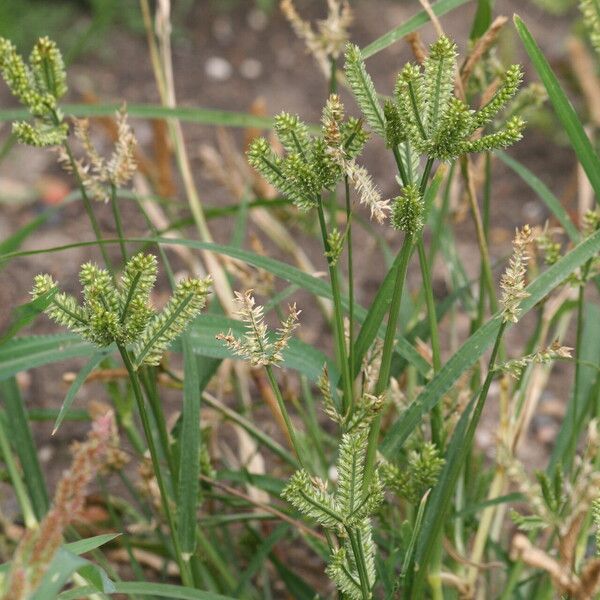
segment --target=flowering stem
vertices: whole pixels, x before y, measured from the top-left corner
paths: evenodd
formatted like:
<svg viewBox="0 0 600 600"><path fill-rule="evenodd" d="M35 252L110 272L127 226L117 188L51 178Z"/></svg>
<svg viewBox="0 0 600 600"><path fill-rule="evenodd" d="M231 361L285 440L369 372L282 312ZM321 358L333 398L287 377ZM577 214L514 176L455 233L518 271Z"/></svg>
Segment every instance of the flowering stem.
<svg viewBox="0 0 600 600"><path fill-rule="evenodd" d="M146 439L150 453L154 471L160 491L162 506L169 526L175 557L179 567L182 581L187 586L193 586L188 565L183 558L175 525L175 521L172 513L165 483L162 473L162 468L160 464L158 453L152 432L149 417L146 410L145 401L137 372L134 367L133 363L127 350L124 346L118 344L117 346L127 370L140 415Z"/></svg>
<svg viewBox="0 0 600 600"><path fill-rule="evenodd" d="M93 229L96 238L99 243L99 246L103 259L108 270L112 273L112 266L106 249L103 243L103 237L97 220L92 208L92 205L82 180L79 173L78 167L69 144L65 139L63 146L68 157L74 177L80 191L83 203L85 209Z"/></svg>
<svg viewBox="0 0 600 600"><path fill-rule="evenodd" d="M328 267L334 305L334 328L339 364L341 364L343 392L342 406L344 414L349 414L348 410L352 408L353 401L352 388L352 381L347 356L343 322L343 311L337 267L328 261ZM319 199L317 208L321 232L324 247L326 254L330 250L323 206L321 197Z"/></svg>
<svg viewBox="0 0 600 600"><path fill-rule="evenodd" d="M281 391L273 372L272 366L268 363L265 368L269 382L277 400L278 404L286 426L288 435L295 453L302 467L306 468L304 464L295 432L294 428L285 405Z"/></svg>
<svg viewBox="0 0 600 600"><path fill-rule="evenodd" d="M353 267L352 234L352 214L350 196L349 179L345 175L345 180L346 220L346 230L348 261L348 297L349 309L348 313L349 323L349 369L351 374L355 373L354 366L355 359L354 352L354 290Z"/></svg>
<svg viewBox="0 0 600 600"><path fill-rule="evenodd" d="M362 545L357 538L360 534L357 530L356 534L351 528L346 527L346 531L352 548L359 576L363 600L367 600L371 598L369 580L368 582L368 577Z"/></svg>
<svg viewBox="0 0 600 600"><path fill-rule="evenodd" d="M427 308L429 326L432 351L433 369L436 374L441 368L441 355L438 324L430 272L422 236L420 236L416 243L421 271L423 287ZM432 439L438 448L443 449L443 417L440 402L434 408L431 415Z"/></svg>
<svg viewBox="0 0 600 600"><path fill-rule="evenodd" d="M375 396L383 394L387 388L389 381L393 351L404 285L415 236L414 232L407 231L400 252L400 261L397 270L395 285L390 307L382 352L381 364L375 389ZM375 467L377 446L382 415L378 415L373 421L369 432L367 452L365 466L364 485L369 486ZM429 158L426 164L419 187L421 196L423 198L433 163L433 159Z"/></svg>
<svg viewBox="0 0 600 600"><path fill-rule="evenodd" d="M149 374L148 367L141 369L141 382L149 402L157 427L163 453L169 467L173 489L177 489L178 485L178 472L170 449L169 436L165 423L166 421L160 400L156 392L155 381Z"/></svg>
<svg viewBox="0 0 600 600"><path fill-rule="evenodd" d="M119 238L119 242L123 263L127 262L127 253L124 240L124 233L120 211L117 200L116 187L113 183L110 186L111 191L110 196L110 201L114 219L117 232Z"/></svg>

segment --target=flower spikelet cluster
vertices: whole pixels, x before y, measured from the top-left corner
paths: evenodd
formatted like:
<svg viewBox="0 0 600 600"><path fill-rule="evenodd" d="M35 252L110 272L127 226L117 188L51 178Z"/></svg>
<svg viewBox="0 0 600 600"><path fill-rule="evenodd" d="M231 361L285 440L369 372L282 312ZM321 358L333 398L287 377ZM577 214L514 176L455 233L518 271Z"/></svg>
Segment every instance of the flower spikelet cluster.
<svg viewBox="0 0 600 600"><path fill-rule="evenodd" d="M590 40L592 45L596 51L600 53L600 6L597 0L580 0L579 7L583 16L583 20L589 32Z"/></svg>
<svg viewBox="0 0 600 600"><path fill-rule="evenodd" d="M299 326L298 318L300 313L295 304L289 306L287 318L281 324L274 335L271 335L264 320L264 309L262 305L257 305L252 290L248 290L243 293L235 292L235 301L238 308L237 315L244 324L246 333L240 338L236 338L231 330L226 333L217 334L217 340L222 340L233 353L249 361L253 367L272 365L278 365L283 362L283 350L287 347L295 329Z"/></svg>
<svg viewBox="0 0 600 600"><path fill-rule="evenodd" d="M321 134L316 137L310 134L306 125L296 116L284 112L275 117L275 131L285 151L283 157L276 154L265 138L257 138L251 144L247 154L249 163L271 184L303 211L319 205L323 191L332 190L343 177L347 176L358 193L361 202L370 208L372 216L381 221L388 209L387 201L383 201L379 192L365 169L357 164L355 160L362 150L367 139L360 120L352 118L345 120L343 107L337 95L331 95L323 111Z"/></svg>
<svg viewBox="0 0 600 600"><path fill-rule="evenodd" d="M363 166L358 165L354 158L349 157L344 142L342 131L344 115L344 107L337 94L330 94L323 112L322 121L325 142L327 146L327 152L334 162L340 166L343 172L348 178L354 188L358 192L360 203L366 206L370 209L371 218L382 224L390 209L388 200L383 200L379 191L368 172Z"/></svg>
<svg viewBox="0 0 600 600"><path fill-rule="evenodd" d="M514 377L519 378L526 367L531 364L548 364L555 360L563 360L572 358L572 348L561 345L557 339L549 346L535 353L530 354L519 359L510 360L499 367L500 369L511 374Z"/></svg>
<svg viewBox="0 0 600 600"><path fill-rule="evenodd" d="M155 282L157 273L157 263L154 255L139 253L129 259L119 281L115 282L110 274L93 263L85 263L80 269L80 281L83 288L83 304L79 303L73 296L60 292L54 295L45 311L49 317L59 324L67 327L91 342L102 347L115 343L125 346L132 343L137 367L141 364L158 364L162 355L171 343L199 313L204 306L211 282L209 278L203 280L193 279L184 280L177 285L171 298L162 311L157 313L151 305L150 294ZM57 285L50 275L42 274L35 277L32 296L36 298L55 289Z"/></svg>
<svg viewBox="0 0 600 600"><path fill-rule="evenodd" d="M40 583L50 563L63 541L63 530L80 516L85 504L86 489L104 464L114 426L114 413L110 412L93 422L92 429L86 441L73 445L73 460L70 468L63 475L58 484L52 507L38 526L26 532L19 544L13 558L4 600L18 600L30 597Z"/></svg>
<svg viewBox="0 0 600 600"><path fill-rule="evenodd" d="M297 36L304 41L308 50L313 56L326 77L330 75L330 60L338 58L349 38L348 29L353 20L353 14L348 0L327 0L328 10L328 15L326 19L317 21L316 32L308 21L302 20L295 7L292 0L282 0L280 6L284 15L289 22Z"/></svg>
<svg viewBox="0 0 600 600"><path fill-rule="evenodd" d="M400 230L412 235L418 234L423 228L424 201L417 186L413 184L411 184L404 187L401 194L394 200L392 218L392 223L395 229Z"/></svg>
<svg viewBox="0 0 600 600"><path fill-rule="evenodd" d="M372 81L367 72L359 48L352 45L347 45L345 71L348 82L365 117L372 129L387 141L388 147L399 148L405 170L412 176L407 181L413 180L418 164L414 156L425 156L431 159L450 161L464 154L507 147L519 140L525 123L518 115L511 116L497 130L481 135L481 133L508 104L517 92L522 79L521 68L517 65L510 66L504 76L504 81L490 100L480 109L476 111L470 108L454 94L457 69L456 45L447 36L442 36L429 47L429 54L423 65L409 63L403 68L398 76L393 100L388 101L382 110Z"/></svg>
<svg viewBox="0 0 600 600"><path fill-rule="evenodd" d="M21 121L13 123L13 131L21 143L36 146L48 146L61 144L67 136L68 126L62 122L62 115L57 105L58 101L67 91L65 69L61 54L55 43L46 37L41 37L33 48L27 64L10 41L0 37L0 72L11 92L29 111L34 118L32 122Z"/></svg>
<svg viewBox="0 0 600 600"><path fill-rule="evenodd" d="M65 170L69 172L76 170L78 177L91 195L97 200L108 202L110 195L110 188L117 188L125 186L132 178L136 169L135 153L137 142L127 120L126 106L124 106L116 113L117 135L117 140L112 154L106 159L100 155L91 139L88 119L76 119L74 129L75 136L81 144L85 153L85 159L72 160L63 147L59 147L59 161Z"/></svg>
<svg viewBox="0 0 600 600"><path fill-rule="evenodd" d="M434 486L437 480L445 461L440 455L438 448L432 442L427 442L418 449L414 449L408 452L406 464L402 466L394 463L383 463L381 467L381 474L384 485L413 504L418 504L425 492Z"/></svg>
<svg viewBox="0 0 600 600"><path fill-rule="evenodd" d="M383 490L377 472L367 487L364 482L364 472L368 434L366 428L354 433L347 433L342 437L337 464L338 482L335 493L330 492L327 483L317 478L311 478L304 469L295 473L282 493L282 497L291 503L295 508L327 529L335 533L343 539L342 546L333 550L326 572L339 589L350 598L358 600L363 598L357 566L351 542L359 539L364 559L368 587L371 589L375 581L375 548L372 537L371 516L376 513L383 500Z"/></svg>
<svg viewBox="0 0 600 600"><path fill-rule="evenodd" d="M527 263L529 259L527 248L533 239L533 232L529 226L525 225L521 230L517 230L513 243L513 253L509 262L509 266L503 275L501 281L502 296L501 300L503 319L506 322L511 322L516 323L521 312L519 307L522 300L528 297L529 293L526 290L526 282L525 278L527 270Z"/></svg>

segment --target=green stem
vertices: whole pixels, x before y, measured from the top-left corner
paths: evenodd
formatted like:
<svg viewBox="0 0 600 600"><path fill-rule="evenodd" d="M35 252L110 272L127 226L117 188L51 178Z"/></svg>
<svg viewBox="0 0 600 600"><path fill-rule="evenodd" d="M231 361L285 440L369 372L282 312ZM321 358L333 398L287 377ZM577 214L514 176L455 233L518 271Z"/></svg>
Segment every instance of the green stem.
<svg viewBox="0 0 600 600"><path fill-rule="evenodd" d="M348 312L349 324L349 369L351 374L355 373L354 338L354 296L353 257L352 234L352 212L351 207L349 181L346 175L345 181L346 219L347 256L348 264L348 300L349 308Z"/></svg>
<svg viewBox="0 0 600 600"><path fill-rule="evenodd" d="M171 449L169 438L169 434L166 427L166 420L158 394L156 393L155 380L150 376L148 367L141 369L141 382L149 402L158 431L163 455L168 465L174 491L178 488L178 471Z"/></svg>
<svg viewBox="0 0 600 600"><path fill-rule="evenodd" d="M108 270L112 273L112 267L106 248L102 243L103 237L97 220L93 210L92 205L84 185L83 181L80 176L78 166L69 144L65 139L63 146L68 157L75 180L79 188L82 198L83 204L94 232L96 239L99 243L99 246L103 259Z"/></svg>
<svg viewBox="0 0 600 600"><path fill-rule="evenodd" d="M176 560L178 564L183 584L187 586L193 586L188 564L183 558L175 525L174 517L172 513L160 462L152 431L138 374L134 367L128 352L124 346L118 344L118 348L128 373L134 395L140 415L153 466L154 473L159 487L162 505L170 530L172 542Z"/></svg>
<svg viewBox="0 0 600 600"><path fill-rule="evenodd" d="M437 321L436 310L430 271L422 236L420 236L416 243L421 271L423 287L426 302L432 350L433 368L435 374L441 369L441 355L438 324ZM432 411L431 420L432 436L432 440L440 450L443 450L444 440L443 424L442 403L437 403Z"/></svg>
<svg viewBox="0 0 600 600"><path fill-rule="evenodd" d="M393 294L391 302L385 335L380 368L375 390L375 395L380 395L386 390L389 381L393 351L393 347L395 340L403 289L413 244L413 234L407 231L400 252L400 257ZM369 432L367 452L365 467L364 486L368 489L375 467L377 446L382 415L378 415L373 421Z"/></svg>
<svg viewBox="0 0 600 600"><path fill-rule="evenodd" d="M363 600L367 600L371 597L367 571L362 546L356 538L353 531L348 527L346 527L347 534L351 545L358 571ZM358 531L356 535L360 535Z"/></svg>
<svg viewBox="0 0 600 600"><path fill-rule="evenodd" d="M275 395L286 426L289 437L298 460L303 468L306 468L302 458L302 456L293 425L289 416L289 414L285 405L282 394L276 379L271 365L266 365L265 368L271 387Z"/></svg>
<svg viewBox="0 0 600 600"><path fill-rule="evenodd" d="M391 302L385 335L380 368L375 389L375 395L382 395L387 388L389 380L395 339L405 279L412 250L414 236L414 232L406 232L400 252L400 261L397 272L394 290ZM373 421L369 432L364 481L367 488L370 483L375 467L378 440L381 423L381 415L378 415ZM425 192L430 172L433 165L433 159L428 158L419 187L421 197L425 197Z"/></svg>
<svg viewBox="0 0 600 600"><path fill-rule="evenodd" d="M111 184L110 189L111 187L110 202L112 211L119 240L119 244L124 265L127 261L127 252L124 240L125 238L120 211L117 199L116 188L114 184Z"/></svg>
<svg viewBox="0 0 600 600"><path fill-rule="evenodd" d="M572 458L575 453L579 433L583 418L579 419L579 400L581 385L581 369L583 365L581 359L581 352L584 327L585 293L585 282L592 264L592 259L587 261L582 270L582 283L579 288L577 303L577 318L575 352L574 362L575 366L574 383L572 401L572 431L568 446L563 459L563 468L568 472Z"/></svg>
<svg viewBox="0 0 600 600"><path fill-rule="evenodd" d="M337 353L342 372L342 383L343 391L342 406L344 414L351 412L353 402L352 385L352 380L349 368L344 332L343 319L343 308L342 304L338 271L336 266L332 264L328 261L328 267L333 300L334 304L334 332L336 340ZM317 208L323 244L326 254L330 250L326 223L323 208L322 199L319 198Z"/></svg>
<svg viewBox="0 0 600 600"><path fill-rule="evenodd" d="M2 455L17 499L22 513L25 526L29 529L33 528L37 523L30 499L20 475L10 447L9 438L5 428L6 424L4 412L0 416L0 451Z"/></svg>

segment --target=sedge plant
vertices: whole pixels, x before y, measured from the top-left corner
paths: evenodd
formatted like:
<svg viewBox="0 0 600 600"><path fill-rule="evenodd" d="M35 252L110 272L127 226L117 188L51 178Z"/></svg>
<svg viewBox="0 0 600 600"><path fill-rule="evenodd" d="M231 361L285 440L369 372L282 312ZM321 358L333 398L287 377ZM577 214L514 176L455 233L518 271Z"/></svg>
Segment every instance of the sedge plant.
<svg viewBox="0 0 600 600"><path fill-rule="evenodd" d="M120 207L137 172L137 142L125 106L116 114L114 150L105 158L94 141L93 122L67 118L60 107L67 90L67 75L56 43L40 38L26 62L8 40L0 39L0 74L30 117L13 124L14 138L29 146L57 148L60 165L74 179L104 265L86 261L79 269L80 297L62 291L51 274L37 274L22 323L43 312L67 333L0 340L0 396L0 451L23 518L24 532L0 545L11 549L0 583L5 598L102 598L115 593L128 597L249 598L445 598L591 598L600 591L599 558L588 549L599 523L598 354L600 311L587 299L599 273L600 215L588 209L578 229L551 193L518 162L513 168L539 192L572 239L568 249L556 227L519 226L498 278L488 252L494 157L516 162L502 152L522 140L526 111L535 110L540 94L522 87L521 66L503 67L492 49L500 26L478 10L466 59L459 67L457 45L442 32L426 49L417 34L410 39L416 60L402 67L387 98L376 90L365 60L388 45L397 32L362 50L348 40L354 11L345 0L327 0L328 16L314 26L302 19L292 0L283 1L282 10L328 80L319 126L285 111L272 120L273 137L254 137L246 151L249 166L223 165L213 156L213 169L236 181L241 203L226 208L203 206L195 189L176 112L168 112L189 209L202 239L191 239L173 207L166 227L157 225L152 196L135 204L150 228L149 237L129 238ZM95 416L91 435L75 449L73 466L58 483L54 503L50 505L16 372L75 353L88 357L59 410L55 428L75 414L71 404L81 387L100 381L112 406L86 407ZM518 453L557 361L575 362L572 396L547 467L531 476ZM249 210L262 210L294 240L292 214L313 225L324 271L315 275L265 255L256 239L251 251L241 247ZM174 109L167 3L161 3L149 42L163 104ZM355 247L372 237L385 252L386 268L373 298L362 307ZM478 278L470 280L456 246L463 191L474 221L481 264ZM97 478L108 522L93 536L78 522L85 517L85 489ZM397 175L379 183L369 174L367 145L376 136L394 161ZM325 324L316 342L309 343L312 306L290 300L287 313L279 307L300 288L321 298ZM189 259L199 250L210 273L176 277L166 249L173 246ZM498 411L493 462L478 448L477 435L492 404ZM213 214L233 219L236 232L230 244L213 244L207 220ZM160 259L171 289L161 309L154 308ZM116 239L107 237L96 214L104 202L110 204ZM595 48L597 23L593 1L581 5ZM354 118L342 101L342 86L350 90L360 114ZM439 293L433 273L446 271L447 294ZM3 251L0 265L32 253ZM320 564L308 577L302 567L308 555ZM597 164L596 154L578 157L584 166ZM142 2L143 19L152 27L148 3ZM512 342L513 331L528 338L521 346ZM161 237L158 229L177 230L178 237ZM275 292L273 277L289 285ZM584 449L578 448L582 432L588 431ZM389 199L379 190L396 186ZM522 326L531 312L534 327ZM551 101L558 88L547 85ZM224 143L221 156L234 154Z"/></svg>

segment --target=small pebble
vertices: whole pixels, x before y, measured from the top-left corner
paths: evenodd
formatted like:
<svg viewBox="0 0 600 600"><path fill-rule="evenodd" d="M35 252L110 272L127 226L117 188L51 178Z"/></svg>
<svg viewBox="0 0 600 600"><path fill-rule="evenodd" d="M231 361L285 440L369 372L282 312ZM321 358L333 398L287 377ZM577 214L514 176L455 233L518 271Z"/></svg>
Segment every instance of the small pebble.
<svg viewBox="0 0 600 600"><path fill-rule="evenodd" d="M48 445L44 445L39 449L38 454L39 458L42 463L47 463L53 458L54 454L54 448Z"/></svg>
<svg viewBox="0 0 600 600"><path fill-rule="evenodd" d="M242 62L239 68L241 76L245 78L250 80L257 79L262 73L262 63L256 59L250 58L245 58Z"/></svg>
<svg viewBox="0 0 600 600"><path fill-rule="evenodd" d="M212 32L217 41L222 44L225 44L231 41L233 37L233 28L230 20L226 18L216 18L213 23L212 28Z"/></svg>
<svg viewBox="0 0 600 600"><path fill-rule="evenodd" d="M266 27L268 23L268 18L265 12L259 9L255 8L248 12L247 18L247 22L250 28L258 32L263 31Z"/></svg>
<svg viewBox="0 0 600 600"><path fill-rule="evenodd" d="M225 81L231 77L233 69L230 63L224 58L215 56L207 59L205 63L205 72L209 78L219 81Z"/></svg>
<svg viewBox="0 0 600 600"><path fill-rule="evenodd" d="M544 212L542 206L537 202L533 201L529 201L523 204L522 213L526 221L531 221L536 222L541 221Z"/></svg>

